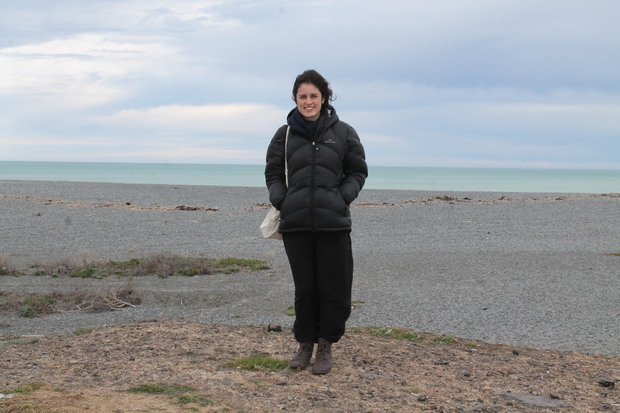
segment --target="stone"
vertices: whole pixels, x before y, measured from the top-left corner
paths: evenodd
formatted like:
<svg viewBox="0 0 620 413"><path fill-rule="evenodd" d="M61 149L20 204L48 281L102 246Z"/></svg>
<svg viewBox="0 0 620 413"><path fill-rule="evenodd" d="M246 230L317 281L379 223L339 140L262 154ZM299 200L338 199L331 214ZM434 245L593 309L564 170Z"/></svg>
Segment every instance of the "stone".
<svg viewBox="0 0 620 413"><path fill-rule="evenodd" d="M561 400L542 396L535 395L527 393L514 393L508 392L501 395L508 400L514 400L533 407L548 408L570 407L570 404Z"/></svg>
<svg viewBox="0 0 620 413"><path fill-rule="evenodd" d="M599 379L598 384L603 387L611 389L615 388L615 381L607 379Z"/></svg>

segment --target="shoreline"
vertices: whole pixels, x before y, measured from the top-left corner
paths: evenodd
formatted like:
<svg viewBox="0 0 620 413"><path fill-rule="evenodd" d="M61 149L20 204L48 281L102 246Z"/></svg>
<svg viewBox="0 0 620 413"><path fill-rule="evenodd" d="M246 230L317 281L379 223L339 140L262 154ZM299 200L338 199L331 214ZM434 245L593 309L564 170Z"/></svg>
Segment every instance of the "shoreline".
<svg viewBox="0 0 620 413"><path fill-rule="evenodd" d="M391 190L364 190L352 207L355 266L353 298L357 303L348 325L400 327L498 343L620 356L617 296L620 286L617 270L620 257L607 255L620 252L620 196L588 194L468 192ZM293 320L283 312L292 302L293 287L283 247L279 241L261 239L258 227L266 211L267 193L266 188L30 181L0 181L0 227L3 231L0 255L8 256L18 266L87 254L104 259L124 260L156 253L265 259L273 269L258 275L206 276L158 280L150 293L155 297L157 288L168 292L169 302L154 301L131 309L107 313L48 316L39 320L15 318L0 326L0 335L34 332L49 333L106 325L128 324L150 319L180 319L215 324L239 325L276 323L289 326ZM32 288L69 288L78 284L76 279L40 279L2 276L0 290ZM204 207L200 210L174 209L179 206ZM191 305L181 304L183 297L194 297Z"/></svg>
<svg viewBox="0 0 620 413"><path fill-rule="evenodd" d="M387 190L412 190L488 192L557 193L604 193L620 189L620 169L568 169L477 167L370 166L370 175L366 182L366 189ZM264 188L264 164L181 164L149 163L108 163L36 162L14 163L0 161L0 174L5 180L60 181L67 179L79 183L113 183L234 186Z"/></svg>
<svg viewBox="0 0 620 413"><path fill-rule="evenodd" d="M219 196L229 191L248 199L259 199L259 203L268 202L268 192L265 186L240 186L152 183L133 183L47 180L6 180L0 179L0 196L21 194L27 188L32 193L26 194L36 198L43 192L54 194L66 194L70 196L80 196L84 199L104 199L115 200L135 198L152 202L161 199L162 192L157 193L158 197L152 197L148 196L149 191L140 192L135 190L140 188L157 190L168 189L179 189L196 196L197 200L205 200L204 195L200 195L200 190L208 190ZM392 203L413 198L425 199L434 197L449 196L465 199L476 200L498 200L502 198L512 198L516 200L538 200L542 198L565 197L575 198L620 197L620 192L599 192L536 191L458 190L420 189L371 189L365 187L352 205L368 202L383 203ZM163 200L171 199L163 196Z"/></svg>

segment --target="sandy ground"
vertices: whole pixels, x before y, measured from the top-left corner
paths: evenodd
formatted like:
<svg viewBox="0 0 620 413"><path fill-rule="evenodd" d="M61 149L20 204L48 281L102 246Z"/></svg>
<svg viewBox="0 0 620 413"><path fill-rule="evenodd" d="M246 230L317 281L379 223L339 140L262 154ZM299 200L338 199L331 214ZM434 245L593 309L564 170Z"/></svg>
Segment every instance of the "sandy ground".
<svg viewBox="0 0 620 413"><path fill-rule="evenodd" d="M295 348L289 332L267 332L265 328L221 326L169 321L165 322L145 322L132 325L104 328L83 335L46 338L36 343L0 347L1 388L15 388L21 385L34 385L35 390L0 400L1 412L225 412L270 412L277 411L310 412L487 412L570 411L578 412L620 411L620 394L616 384L620 378L620 359L606 356L486 344L482 342L449 338L426 334L412 340L380 337L359 331L351 331L334 347L335 367L329 375L315 376L308 371L266 370L249 371L227 366L229 362L257 354L287 361ZM179 393L158 395L131 392L144 385L185 386Z"/></svg>

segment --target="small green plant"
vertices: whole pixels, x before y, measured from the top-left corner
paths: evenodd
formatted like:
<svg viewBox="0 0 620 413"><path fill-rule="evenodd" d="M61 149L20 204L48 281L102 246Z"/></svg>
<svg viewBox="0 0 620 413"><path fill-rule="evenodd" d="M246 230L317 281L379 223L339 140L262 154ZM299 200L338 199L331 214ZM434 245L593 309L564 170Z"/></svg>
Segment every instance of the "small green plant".
<svg viewBox="0 0 620 413"><path fill-rule="evenodd" d="M49 294L48 294L38 297L32 297L28 298L23 302L28 303L39 304L37 303L44 304L53 305L56 301L56 299Z"/></svg>
<svg viewBox="0 0 620 413"><path fill-rule="evenodd" d="M295 316L296 314L294 305L289 305L285 311L285 314L288 316Z"/></svg>
<svg viewBox="0 0 620 413"><path fill-rule="evenodd" d="M127 268L131 268L139 266L141 264L141 260L137 258L132 258L131 260L119 262L115 261L111 261L110 264L115 267L120 269Z"/></svg>
<svg viewBox="0 0 620 413"><path fill-rule="evenodd" d="M70 274L70 277L77 278L90 278L101 279L106 278L107 275L105 271L94 267L87 267L79 271Z"/></svg>
<svg viewBox="0 0 620 413"><path fill-rule="evenodd" d="M34 382L30 383L23 384L17 387L11 388L1 389L0 393L7 394L21 394L33 392L43 387L44 384L39 382Z"/></svg>
<svg viewBox="0 0 620 413"><path fill-rule="evenodd" d="M35 296L29 297L23 300L19 308L18 313L19 316L27 318L36 318L43 314L48 314L54 311L53 306L56 301L57 300L50 295L45 295L41 296Z"/></svg>
<svg viewBox="0 0 620 413"><path fill-rule="evenodd" d="M415 340L421 337L419 334L409 331L402 329L397 328L377 327L369 327L368 330L369 333L374 336L390 338L402 340Z"/></svg>
<svg viewBox="0 0 620 413"><path fill-rule="evenodd" d="M456 344L457 342L456 338L452 336L448 335L444 336L440 336L435 338L431 340L431 343L436 344Z"/></svg>
<svg viewBox="0 0 620 413"><path fill-rule="evenodd" d="M93 328L83 328L73 331L73 335L78 336L84 335L92 333L95 329Z"/></svg>
<svg viewBox="0 0 620 413"><path fill-rule="evenodd" d="M212 401L206 397L202 395L194 394L186 394L178 397L177 399L180 404L197 404L201 407L204 407L212 403Z"/></svg>
<svg viewBox="0 0 620 413"><path fill-rule="evenodd" d="M22 305L19 309L18 314L20 317L29 318L36 318L40 316L40 315L32 305L30 305L24 304L26 305Z"/></svg>
<svg viewBox="0 0 620 413"><path fill-rule="evenodd" d="M212 403L212 401L206 397L200 394L195 394L196 389L190 386L182 385L172 385L160 383L153 383L151 384L146 384L130 388L128 391L132 393L143 393L155 395L164 395L173 397L180 405L194 404L200 407L204 407ZM185 407L190 410L197 410L195 407Z"/></svg>
<svg viewBox="0 0 620 413"><path fill-rule="evenodd" d="M185 267L183 268L182 268L177 271L178 275L183 276L191 277L192 276L198 275L198 272L194 269L190 267Z"/></svg>
<svg viewBox="0 0 620 413"><path fill-rule="evenodd" d="M271 268L265 261L252 259L229 258L219 259L215 267L226 273L229 272L237 272L243 269L247 269L251 271L257 271Z"/></svg>
<svg viewBox="0 0 620 413"><path fill-rule="evenodd" d="M190 386L180 385L156 384L145 384L139 386L133 387L129 389L129 392L134 393L159 394L177 396L187 393L193 392L196 390Z"/></svg>
<svg viewBox="0 0 620 413"><path fill-rule="evenodd" d="M228 362L226 365L228 367L234 367L246 370L263 370L274 371L281 370L287 367L288 363L286 360L277 359L262 355L253 355L248 357Z"/></svg>

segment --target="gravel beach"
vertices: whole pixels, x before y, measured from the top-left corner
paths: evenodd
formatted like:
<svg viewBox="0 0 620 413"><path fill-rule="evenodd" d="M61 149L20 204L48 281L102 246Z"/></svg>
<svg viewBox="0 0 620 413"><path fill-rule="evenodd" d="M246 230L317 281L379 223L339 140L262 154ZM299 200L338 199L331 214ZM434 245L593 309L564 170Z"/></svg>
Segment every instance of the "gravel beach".
<svg viewBox="0 0 620 413"><path fill-rule="evenodd" d="M391 326L499 343L620 356L620 255L620 233L620 195L443 192L421 191L364 190L352 206L355 267L353 295L355 306L348 326ZM67 334L77 329L164 319L235 325L293 324L286 311L293 301L293 284L281 241L263 240L258 227L269 207L265 188L14 181L0 181L0 255L8 257L17 268L86 254L94 258L122 260L159 253L214 257L256 258L268 261L272 268L264 272L170 278L138 277L131 282L144 302L135 308L98 313L65 313L30 319L11 315L0 320L0 336ZM0 292L48 292L121 286L127 280L0 276Z"/></svg>

